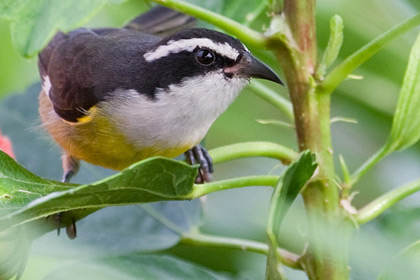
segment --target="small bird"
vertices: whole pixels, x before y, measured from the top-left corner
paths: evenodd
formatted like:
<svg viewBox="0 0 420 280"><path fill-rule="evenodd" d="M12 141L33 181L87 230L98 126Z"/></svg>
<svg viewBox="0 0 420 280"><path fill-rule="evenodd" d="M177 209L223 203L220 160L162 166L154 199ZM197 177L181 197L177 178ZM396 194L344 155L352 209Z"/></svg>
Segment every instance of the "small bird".
<svg viewBox="0 0 420 280"><path fill-rule="evenodd" d="M39 111L43 126L63 150L63 181L68 181L78 171L80 160L119 171L140 160L154 156L176 157L184 153L191 164L200 163L198 182L210 181L212 171L211 159L200 143L213 123L228 107L251 78L262 78L281 84L281 80L270 68L254 57L240 41L228 35L210 29L194 28L179 31L163 37L157 36L159 25L153 23L158 18L179 13L160 6L133 21L124 28L114 28L92 29L80 28L65 34L59 31L39 56L39 71L43 88L39 96ZM144 26L155 28L149 33Z"/></svg>

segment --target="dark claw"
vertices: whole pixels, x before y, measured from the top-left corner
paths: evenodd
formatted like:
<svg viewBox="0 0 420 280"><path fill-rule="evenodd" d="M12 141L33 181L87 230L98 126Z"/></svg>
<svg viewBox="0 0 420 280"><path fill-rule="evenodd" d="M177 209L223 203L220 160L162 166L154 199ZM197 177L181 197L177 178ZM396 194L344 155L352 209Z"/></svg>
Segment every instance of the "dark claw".
<svg viewBox="0 0 420 280"><path fill-rule="evenodd" d="M75 222L75 220L76 219L72 218L72 223L71 225L66 227L66 232L68 237L72 240L76 238L77 236L77 230Z"/></svg>
<svg viewBox="0 0 420 280"><path fill-rule="evenodd" d="M62 180L62 182L68 183L73 176L78 172L80 165L80 160L72 156L65 154L64 154L62 158L62 162L64 173ZM71 225L66 227L66 232L69 239L75 239L77 234L77 230L75 222L74 217L72 217L72 223ZM56 221L57 225L57 234L59 237L60 233L63 216L63 212L61 212L54 215L54 220Z"/></svg>
<svg viewBox="0 0 420 280"><path fill-rule="evenodd" d="M186 152L185 153L186 160L192 165L196 164L200 164L199 173L196 179L195 178L195 183L199 184L212 181L211 180L211 173L213 173L213 167L211 158L206 150L203 146L199 145L197 145L191 149Z"/></svg>
<svg viewBox="0 0 420 280"><path fill-rule="evenodd" d="M72 240L76 238L77 236L77 230L74 217L72 219L72 223L71 225L66 227L66 232L68 237ZM63 219L63 216L64 212L60 212L58 213L53 215L52 217L54 221L57 225L57 236L60 236L61 231L61 227Z"/></svg>
<svg viewBox="0 0 420 280"><path fill-rule="evenodd" d="M53 216L54 221L57 223L57 236L60 236L61 226L62 216L62 212L60 212L54 215Z"/></svg>

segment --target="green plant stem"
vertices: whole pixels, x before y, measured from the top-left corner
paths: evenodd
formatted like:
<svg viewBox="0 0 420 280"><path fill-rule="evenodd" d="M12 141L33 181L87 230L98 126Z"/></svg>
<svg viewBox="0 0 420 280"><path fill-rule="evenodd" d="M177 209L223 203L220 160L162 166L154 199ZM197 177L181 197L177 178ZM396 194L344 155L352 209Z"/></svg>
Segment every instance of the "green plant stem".
<svg viewBox="0 0 420 280"><path fill-rule="evenodd" d="M379 197L365 206L360 210L358 212L355 216L355 218L359 225L371 221L382 213L389 208L394 205L398 202L416 192L420 191L420 179L413 182L393 190Z"/></svg>
<svg viewBox="0 0 420 280"><path fill-rule="evenodd" d="M212 24L224 30L230 34L236 37L244 43L258 48L264 48L267 43L267 39L264 35L237 22L233 20L195 5L181 1L177 0L151 0L154 2L163 6L185 13Z"/></svg>
<svg viewBox="0 0 420 280"><path fill-rule="evenodd" d="M340 210L338 189L335 183L335 173L332 152L330 124L330 95L324 94L318 89L314 77L317 61L317 48L315 24L315 0L284 0L284 17L291 33L287 39L282 41L294 43L286 46L273 40L270 46L282 66L287 82L294 111L296 132L300 151L309 149L312 153L316 153L319 166L316 177L311 180L302 192L309 224L308 241L308 248L301 261L310 280L341 280L348 279L347 254L346 245L348 241L347 235L335 230L342 225L344 214ZM340 240L340 248L333 248L324 244L325 236L330 236L336 240ZM319 224L326 225L319 228Z"/></svg>
<svg viewBox="0 0 420 280"><path fill-rule="evenodd" d="M390 153L390 150L386 147L388 146L384 146L376 153L372 156L361 166L352 174L350 183L349 187L353 186L354 184L358 182L361 177L374 166L381 160L385 157Z"/></svg>
<svg viewBox="0 0 420 280"><path fill-rule="evenodd" d="M219 248L236 249L258 253L267 255L269 250L268 245L264 243L249 240L205 234L197 231L187 232L182 228L179 227L148 204L138 205L150 215L169 229L181 236L180 243L195 246L202 246ZM284 249L278 248L278 253L280 254L282 263L294 269L302 269L299 262L299 256Z"/></svg>
<svg viewBox="0 0 420 280"><path fill-rule="evenodd" d="M180 199L195 199L213 192L231 189L252 186L268 186L273 187L277 182L280 176L274 176L265 175L261 176L254 176L235 178L197 185L194 185L191 193Z"/></svg>
<svg viewBox="0 0 420 280"><path fill-rule="evenodd" d="M399 24L378 37L363 47L347 58L330 72L325 79L319 86L319 91L325 93L332 93L335 88L355 69L375 54L381 49L388 43L392 40L401 35L420 24L420 14L419 14Z"/></svg>
<svg viewBox="0 0 420 280"><path fill-rule="evenodd" d="M226 248L235 249L259 253L262 254L267 255L269 249L267 244L259 242L248 240L236 238L224 237L211 235L200 233L189 233L182 236L181 243L189 245L198 246L202 246L220 248ZM297 269L302 269L302 268L299 262L299 256L289 251L279 248L278 247L278 252L281 257L281 262L285 265L292 268Z"/></svg>
<svg viewBox="0 0 420 280"><path fill-rule="evenodd" d="M255 94L261 98L265 100L287 115L287 116L292 123L294 120L293 110L292 105L290 101L283 97L278 93L258 81L252 81L252 83L247 87Z"/></svg>
<svg viewBox="0 0 420 280"><path fill-rule="evenodd" d="M246 142L244 143L239 143L221 147L210 150L209 153L213 160L213 163L216 164L227 161L241 158L250 157L268 157L280 160L283 164L288 164L293 161L297 159L298 155L295 151L278 144L270 142Z"/></svg>

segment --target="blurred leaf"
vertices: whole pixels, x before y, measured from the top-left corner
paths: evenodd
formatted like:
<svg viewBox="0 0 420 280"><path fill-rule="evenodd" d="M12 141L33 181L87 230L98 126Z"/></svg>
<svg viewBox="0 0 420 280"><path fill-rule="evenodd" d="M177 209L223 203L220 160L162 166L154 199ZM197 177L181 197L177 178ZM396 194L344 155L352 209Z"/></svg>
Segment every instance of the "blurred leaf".
<svg viewBox="0 0 420 280"><path fill-rule="evenodd" d="M382 232L391 235L391 237L396 238L410 240L414 240L420 237L420 207L414 207L412 208L393 208L381 215L378 220L379 227Z"/></svg>
<svg viewBox="0 0 420 280"><path fill-rule="evenodd" d="M125 0L97 0L81 1L76 4L70 0L63 0L59 1L51 0L2 0L0 3L0 16L11 22L11 33L13 44L20 54L27 57L33 56L42 49L58 30L65 32L80 26L85 23L95 15L106 3L119 4Z"/></svg>
<svg viewBox="0 0 420 280"><path fill-rule="evenodd" d="M406 248L401 252L397 255L394 261L391 266L387 267L385 272L377 280L398 280L402 279L407 280L418 280L420 273L420 269L418 265L420 258L420 241L417 241Z"/></svg>
<svg viewBox="0 0 420 280"><path fill-rule="evenodd" d="M32 249L34 254L51 256L57 259L77 259L83 257L96 257L110 254L112 255L163 250L178 244L181 234L192 231L199 226L201 219L201 204L199 199L188 201L177 201L159 202L147 204L112 207L108 207L100 210L79 221L77 225L78 237L72 241L65 238L57 238L56 233L52 232L44 237L34 241Z"/></svg>
<svg viewBox="0 0 420 280"><path fill-rule="evenodd" d="M71 184L64 184L40 178L32 174L14 161L4 153L0 151L0 175L1 207L0 230L59 212L76 209L89 208L98 208L113 205L119 205L168 200L182 199L191 192L194 180L197 175L197 166L193 167L185 163L170 159L157 157L144 160L131 166L117 174L92 184L71 187Z"/></svg>
<svg viewBox="0 0 420 280"><path fill-rule="evenodd" d="M315 155L309 151L305 151L301 155L298 160L288 167L276 186L272 195L267 226L267 234L269 241L269 252L267 260L267 270L266 279L283 279L281 268L281 264L280 257L277 250L280 225L285 215L296 198L309 179L311 178L318 165L315 160Z"/></svg>
<svg viewBox="0 0 420 280"><path fill-rule="evenodd" d="M0 232L0 279L10 279L17 274L17 280L22 274L26 264L32 239L28 235L25 227L17 227L4 231Z"/></svg>
<svg viewBox="0 0 420 280"><path fill-rule="evenodd" d="M213 279L230 279L200 266L183 261L173 257L162 255L149 255L132 254L122 256L106 257L75 261L59 268L47 275L44 279L56 279L65 280L69 279L88 280L94 279L113 280L121 280L142 279L146 280L155 279L204 279L208 280Z"/></svg>
<svg viewBox="0 0 420 280"><path fill-rule="evenodd" d="M343 40L343 22L342 18L338 15L334 15L330 20L330 35L328 43L321 61L315 74L319 77L323 77L326 73L326 69L335 61L338 56Z"/></svg>
<svg viewBox="0 0 420 280"><path fill-rule="evenodd" d="M391 151L406 149L415 143L420 139L420 58L420 33L415 43L412 48L410 55L408 64L401 89L397 106L395 112L390 137L387 143L387 148Z"/></svg>

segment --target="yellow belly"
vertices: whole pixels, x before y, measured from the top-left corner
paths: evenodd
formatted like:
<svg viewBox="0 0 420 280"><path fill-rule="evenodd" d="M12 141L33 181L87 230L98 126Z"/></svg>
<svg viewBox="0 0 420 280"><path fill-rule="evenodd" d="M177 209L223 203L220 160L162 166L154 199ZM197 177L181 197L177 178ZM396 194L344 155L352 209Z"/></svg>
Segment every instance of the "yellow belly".
<svg viewBox="0 0 420 280"><path fill-rule="evenodd" d="M80 123L74 124L63 121L54 111L51 102L42 90L39 97L39 111L43 125L52 137L61 147L67 154L90 163L112 169L119 170L123 169L140 160L154 156L176 157L193 147L196 143L185 143L172 147L156 146L138 148L127 142L123 135L99 112L94 112L93 116L83 119Z"/></svg>

